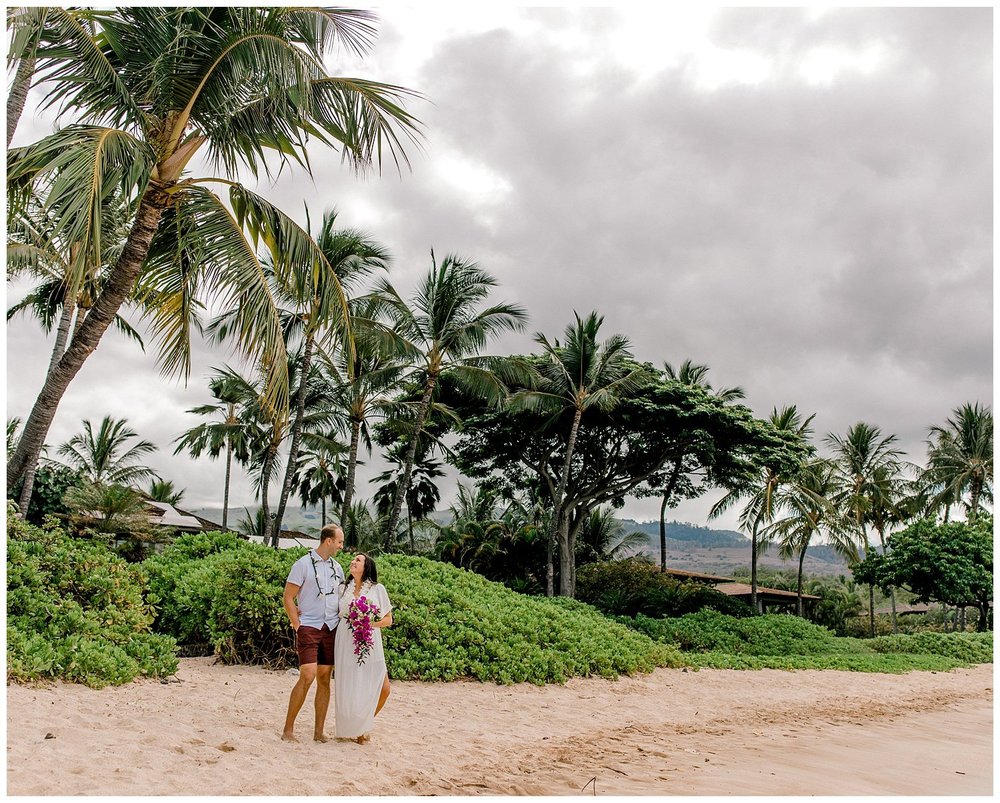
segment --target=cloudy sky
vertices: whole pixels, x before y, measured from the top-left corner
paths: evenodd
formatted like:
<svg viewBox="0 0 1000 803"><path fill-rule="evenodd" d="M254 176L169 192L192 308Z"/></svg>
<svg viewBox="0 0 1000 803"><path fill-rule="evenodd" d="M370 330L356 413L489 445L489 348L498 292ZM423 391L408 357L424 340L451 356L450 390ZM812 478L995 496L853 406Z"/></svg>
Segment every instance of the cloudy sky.
<svg viewBox="0 0 1000 803"><path fill-rule="evenodd" d="M529 352L534 331L559 336L575 312L604 314L603 334L625 333L639 359L679 364L686 358L709 365L715 387L740 385L756 415L790 404L815 415L816 440L863 420L896 435L911 461L923 462L927 430L964 402L992 403L992 8L934 8L675 10L471 7L381 11L379 45L366 61L331 61L331 71L373 77L420 91L426 99L409 107L425 123L426 143L410 151L412 170L356 180L335 156L316 153L313 179L292 171L260 189L294 216L336 207L342 225L367 229L394 254L391 279L404 294L430 266L430 250L473 258L499 278L497 299L522 303L531 314L528 332L497 342L494 353ZM197 421L184 410L209 400L204 379L210 368L232 360L228 353L199 343L189 386L160 378L150 357L111 332L68 390L47 441L59 445L78 431L82 418L123 417L162 450L148 462L185 491L185 506L221 505L222 463L172 456L174 438ZM17 319L7 330L7 416L25 416L41 384L51 345L31 319ZM50 120L28 110L14 143L25 144L47 133ZM701 524L717 492L675 510L672 517ZM629 500L623 515L653 520L657 500ZM234 504L252 504L252 494L242 477L234 484ZM21 285L8 285L8 305L24 291Z"/></svg>

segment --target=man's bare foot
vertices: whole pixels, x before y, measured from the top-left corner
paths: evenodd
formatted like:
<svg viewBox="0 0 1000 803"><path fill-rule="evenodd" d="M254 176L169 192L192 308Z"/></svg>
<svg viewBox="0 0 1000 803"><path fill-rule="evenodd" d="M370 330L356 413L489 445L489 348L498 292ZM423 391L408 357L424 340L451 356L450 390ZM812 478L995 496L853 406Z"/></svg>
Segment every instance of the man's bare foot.
<svg viewBox="0 0 1000 803"><path fill-rule="evenodd" d="M283 733L281 737L282 740L288 742L297 743L298 739L291 733Z"/></svg>
<svg viewBox="0 0 1000 803"><path fill-rule="evenodd" d="M370 737L367 733L356 738L356 742L359 744L365 744L370 741Z"/></svg>
<svg viewBox="0 0 1000 803"><path fill-rule="evenodd" d="M314 741L324 743L330 742L330 738L323 734L314 735Z"/></svg>

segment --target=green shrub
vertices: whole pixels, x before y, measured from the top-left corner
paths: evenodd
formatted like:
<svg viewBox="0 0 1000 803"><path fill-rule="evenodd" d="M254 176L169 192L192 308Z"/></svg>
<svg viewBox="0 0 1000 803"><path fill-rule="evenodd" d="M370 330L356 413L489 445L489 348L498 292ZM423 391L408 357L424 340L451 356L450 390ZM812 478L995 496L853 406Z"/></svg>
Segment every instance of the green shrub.
<svg viewBox="0 0 1000 803"><path fill-rule="evenodd" d="M7 681L25 681L60 678L97 687L128 682L140 675L162 677L176 672L175 640L150 632L152 617L142 596L142 575L103 544L68 537L58 529L42 530L20 520L8 510L7 571Z"/></svg>
<svg viewBox="0 0 1000 803"><path fill-rule="evenodd" d="M949 657L965 663L991 663L993 659L993 633L941 633L923 632L911 635L880 636L867 642L871 649L880 653L896 653L933 655Z"/></svg>
<svg viewBox="0 0 1000 803"><path fill-rule="evenodd" d="M632 559L589 564L578 568L576 597L611 615L633 616L640 615L656 618L663 616L679 616L706 608L710 608L735 616L753 616L754 612L751 607L700 583L681 582L661 572L654 565Z"/></svg>

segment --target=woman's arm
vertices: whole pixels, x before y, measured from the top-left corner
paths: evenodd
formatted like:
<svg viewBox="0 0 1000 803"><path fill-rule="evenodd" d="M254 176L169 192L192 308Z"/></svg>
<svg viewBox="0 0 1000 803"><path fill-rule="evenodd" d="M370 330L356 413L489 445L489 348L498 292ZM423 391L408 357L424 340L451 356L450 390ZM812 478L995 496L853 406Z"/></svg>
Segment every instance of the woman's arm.
<svg viewBox="0 0 1000 803"><path fill-rule="evenodd" d="M383 628L390 627L393 622L392 613L390 610L386 615L379 620L372 625L378 628Z"/></svg>

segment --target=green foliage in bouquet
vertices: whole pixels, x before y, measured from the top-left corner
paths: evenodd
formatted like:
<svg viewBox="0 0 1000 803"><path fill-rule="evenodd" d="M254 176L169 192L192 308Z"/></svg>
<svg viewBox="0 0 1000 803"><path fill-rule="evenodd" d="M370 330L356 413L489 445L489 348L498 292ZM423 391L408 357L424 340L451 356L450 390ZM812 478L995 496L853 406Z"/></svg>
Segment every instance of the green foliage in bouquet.
<svg viewBox="0 0 1000 803"><path fill-rule="evenodd" d="M678 616L709 608L734 616L743 617L756 615L750 606L699 583L681 582L661 572L654 565L633 559L588 564L578 568L576 594L578 599L591 604L608 614L626 616L643 615L649 617Z"/></svg>
<svg viewBox="0 0 1000 803"><path fill-rule="evenodd" d="M152 616L142 596L142 577L138 571L101 543L71 538L58 529L44 530L23 522L8 508L7 547L7 682L61 679L96 687L129 682L138 676L163 677L176 673L175 641L171 637L151 632Z"/></svg>

